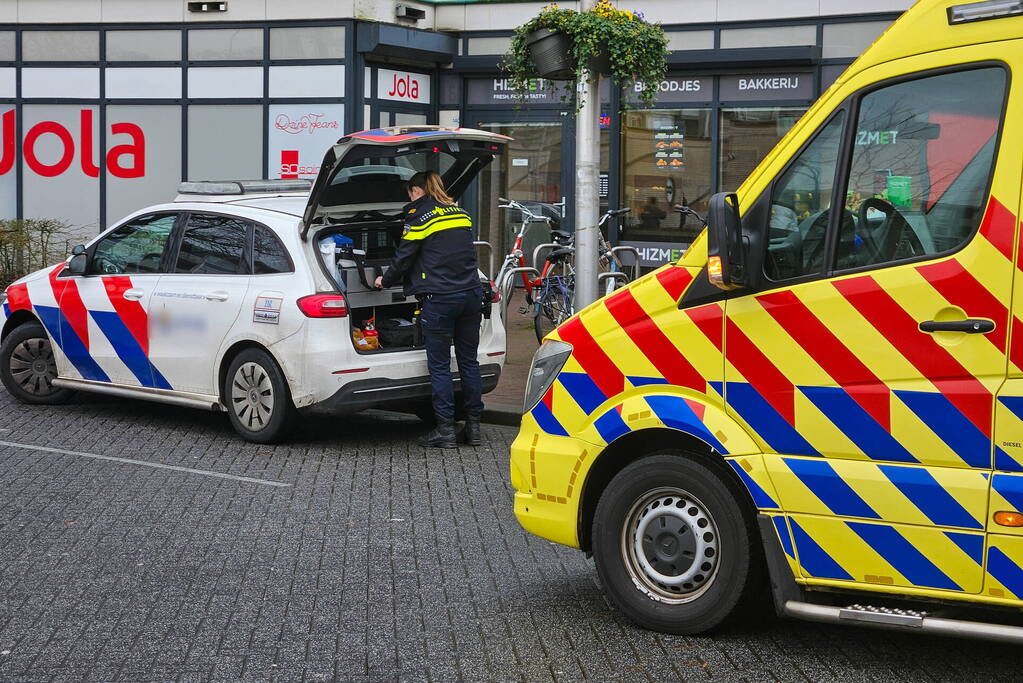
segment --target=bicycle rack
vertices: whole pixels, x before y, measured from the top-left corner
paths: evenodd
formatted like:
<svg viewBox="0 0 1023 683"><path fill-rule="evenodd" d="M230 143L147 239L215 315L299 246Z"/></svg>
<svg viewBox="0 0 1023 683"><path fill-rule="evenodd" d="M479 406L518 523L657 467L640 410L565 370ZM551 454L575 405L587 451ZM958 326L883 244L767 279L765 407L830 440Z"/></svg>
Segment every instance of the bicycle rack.
<svg viewBox="0 0 1023 683"><path fill-rule="evenodd" d="M538 271L541 269L539 258L541 251L545 249L554 249L562 247L563 245L556 243L542 243L535 248L533 254L533 268Z"/></svg>
<svg viewBox="0 0 1023 683"><path fill-rule="evenodd" d="M624 272L617 271L611 272L600 273L598 276L598 292L602 284L605 280L612 279L618 281L623 285L629 282L628 276Z"/></svg>
<svg viewBox="0 0 1023 683"><path fill-rule="evenodd" d="M483 249L487 252L489 267L487 274L488 279L492 280L495 274L494 267L495 269L495 264L493 247L489 242L483 241L474 241L472 245L476 248Z"/></svg>
<svg viewBox="0 0 1023 683"><path fill-rule="evenodd" d="M640 263L640 257L637 248L630 246L623 245L611 248L612 253L617 257L619 252L628 252L633 254L634 259L631 265L632 269L632 275L631 280L635 280L639 277ZM620 256L618 261L621 261Z"/></svg>
<svg viewBox="0 0 1023 683"><path fill-rule="evenodd" d="M530 274L535 278L540 278L540 272L534 267L527 266L523 267L518 267L508 270L500 282L496 284L501 297L501 315L503 324L507 325L507 317L506 313L508 308L510 294L514 286L513 283L515 277L524 274Z"/></svg>

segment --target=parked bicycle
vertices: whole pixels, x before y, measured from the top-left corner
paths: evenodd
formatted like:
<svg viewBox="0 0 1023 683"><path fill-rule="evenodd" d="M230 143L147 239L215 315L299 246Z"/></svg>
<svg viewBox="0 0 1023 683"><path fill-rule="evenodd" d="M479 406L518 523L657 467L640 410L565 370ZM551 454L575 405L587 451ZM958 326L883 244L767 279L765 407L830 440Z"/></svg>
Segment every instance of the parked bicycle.
<svg viewBox="0 0 1023 683"><path fill-rule="evenodd" d="M520 312L525 313L534 305L534 293L540 286L544 277L551 275L567 275L566 267L571 269L572 259L558 258L551 259L553 252L549 254L542 267L534 271L532 265L528 264L522 247L525 236L531 226L537 223L545 223L550 231L552 243L571 253L572 237L570 233L553 228L553 217L535 213L530 208L515 200L499 198L499 208L519 211L522 219L512 247L506 255L494 281L500 293L502 320L507 321L507 308L514 286L516 275L520 277L525 291L526 307ZM561 207L562 203L557 203L552 206Z"/></svg>
<svg viewBox="0 0 1023 683"><path fill-rule="evenodd" d="M553 260L556 271L541 276L534 304L534 330L539 341L574 314L574 248L558 248L548 254L544 270L549 270L548 266ZM612 248L603 232L609 221L629 212L629 208L607 210L598 223L598 268L601 272L598 277L604 282L604 295L611 293L616 287L629 281L617 252L623 247ZM625 248L635 253L635 248Z"/></svg>

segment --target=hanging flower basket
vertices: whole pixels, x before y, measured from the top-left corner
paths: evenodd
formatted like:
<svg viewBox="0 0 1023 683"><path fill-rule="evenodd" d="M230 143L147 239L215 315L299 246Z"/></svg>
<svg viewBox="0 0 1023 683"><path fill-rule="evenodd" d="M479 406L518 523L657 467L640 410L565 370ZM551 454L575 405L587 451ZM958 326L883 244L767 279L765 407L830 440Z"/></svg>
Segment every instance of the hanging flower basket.
<svg viewBox="0 0 1023 683"><path fill-rule="evenodd" d="M543 78L555 80L570 80L575 78L575 62L572 57L573 41L567 34L559 31L552 31L548 29L539 29L528 34L526 40L531 60L535 66L537 75Z"/></svg>
<svg viewBox="0 0 1023 683"><path fill-rule="evenodd" d="M666 70L667 40L661 25L647 23L642 14L615 8L609 0L600 0L592 9L582 12L561 8L554 4L546 5L537 16L516 29L509 52L503 58L502 67L509 75L512 87L520 101L525 100L533 78L539 77L556 80L580 80L587 71L609 75L619 86L636 81L652 83L661 81ZM654 91L646 88L640 95L641 102L648 106L653 104ZM574 97L574 89L567 89L569 99Z"/></svg>

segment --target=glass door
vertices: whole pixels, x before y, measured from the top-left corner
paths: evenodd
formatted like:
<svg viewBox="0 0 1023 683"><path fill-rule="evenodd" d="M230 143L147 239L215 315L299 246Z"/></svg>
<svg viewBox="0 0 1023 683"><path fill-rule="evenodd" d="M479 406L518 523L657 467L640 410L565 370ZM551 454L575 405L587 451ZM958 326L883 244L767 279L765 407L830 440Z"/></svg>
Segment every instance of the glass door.
<svg viewBox="0 0 1023 683"><path fill-rule="evenodd" d="M502 155L485 168L478 180L478 208L476 220L480 239L489 242L493 247L497 265L510 248L521 225L520 212L498 209L499 198L503 197L516 200L526 205L535 213L550 216L569 226L569 222L565 220L566 210L556 205L567 200L570 178L565 178L568 170L563 162L568 145L564 138L566 126L557 121L546 121L505 123L480 121L476 127L513 138ZM550 241L546 228L539 223L528 228L523 248L528 263L536 245Z"/></svg>

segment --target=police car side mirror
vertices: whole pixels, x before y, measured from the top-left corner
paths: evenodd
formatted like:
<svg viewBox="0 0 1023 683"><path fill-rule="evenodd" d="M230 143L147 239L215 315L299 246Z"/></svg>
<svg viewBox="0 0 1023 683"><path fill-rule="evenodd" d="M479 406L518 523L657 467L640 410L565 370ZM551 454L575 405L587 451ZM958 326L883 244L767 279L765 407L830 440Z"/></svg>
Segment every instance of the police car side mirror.
<svg viewBox="0 0 1023 683"><path fill-rule="evenodd" d="M708 215L708 260L707 271L709 281L716 287L727 290L736 288L745 284L745 248L737 196L733 193L717 193L711 197Z"/></svg>
<svg viewBox="0 0 1023 683"><path fill-rule="evenodd" d="M81 253L72 256L68 263L67 268L68 272L73 275L83 275L87 272L88 260L87 254Z"/></svg>

